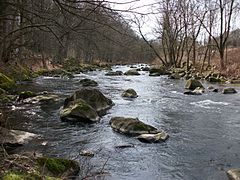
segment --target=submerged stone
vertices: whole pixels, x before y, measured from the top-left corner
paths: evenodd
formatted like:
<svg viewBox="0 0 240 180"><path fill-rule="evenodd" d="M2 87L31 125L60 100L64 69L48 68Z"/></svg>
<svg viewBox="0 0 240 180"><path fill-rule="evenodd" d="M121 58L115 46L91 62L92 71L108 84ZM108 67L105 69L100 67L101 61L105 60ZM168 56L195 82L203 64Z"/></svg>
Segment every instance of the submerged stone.
<svg viewBox="0 0 240 180"><path fill-rule="evenodd" d="M122 94L122 97L129 98L137 98L138 96L135 90L133 89L129 89L125 90Z"/></svg>
<svg viewBox="0 0 240 180"><path fill-rule="evenodd" d="M86 78L81 80L80 79L80 84L85 87L88 86L98 86L98 83L96 81Z"/></svg>

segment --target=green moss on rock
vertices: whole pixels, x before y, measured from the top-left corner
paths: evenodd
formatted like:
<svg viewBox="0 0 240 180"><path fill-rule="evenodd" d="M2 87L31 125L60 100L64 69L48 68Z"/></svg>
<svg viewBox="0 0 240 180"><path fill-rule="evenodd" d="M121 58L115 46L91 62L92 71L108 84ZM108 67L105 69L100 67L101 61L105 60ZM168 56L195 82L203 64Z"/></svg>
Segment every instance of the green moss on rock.
<svg viewBox="0 0 240 180"><path fill-rule="evenodd" d="M15 81L9 77L5 75L2 73L0 73L0 88L6 90L8 90L12 89L15 85Z"/></svg>
<svg viewBox="0 0 240 180"><path fill-rule="evenodd" d="M55 176L59 177L63 174L67 172L71 172L72 175L74 175L78 174L79 170L80 169L78 164L74 161L66 159L58 158L52 158L42 157L37 159L37 162L41 170L40 171L48 172L48 174L51 174Z"/></svg>

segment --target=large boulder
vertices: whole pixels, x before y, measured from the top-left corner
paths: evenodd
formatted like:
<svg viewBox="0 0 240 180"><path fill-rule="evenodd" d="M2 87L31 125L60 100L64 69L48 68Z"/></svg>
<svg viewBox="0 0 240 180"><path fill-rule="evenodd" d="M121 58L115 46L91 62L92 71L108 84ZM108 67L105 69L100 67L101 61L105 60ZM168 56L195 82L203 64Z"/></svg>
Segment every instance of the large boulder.
<svg viewBox="0 0 240 180"><path fill-rule="evenodd" d="M11 150L19 146L21 146L27 143L34 138L38 136L37 135L32 133L27 132L18 130L11 130L1 127L0 128L0 144L4 146L7 150Z"/></svg>
<svg viewBox="0 0 240 180"><path fill-rule="evenodd" d="M186 90L187 89L194 90L199 87L200 88L204 88L200 81L197 80L193 78L192 78L188 80L187 81L185 85Z"/></svg>
<svg viewBox="0 0 240 180"><path fill-rule="evenodd" d="M15 81L10 78L7 76L1 73L0 74L0 88L5 90L9 90L13 88L15 85Z"/></svg>
<svg viewBox="0 0 240 180"><path fill-rule="evenodd" d="M150 76L156 76L165 75L169 75L170 73L166 67L164 66L152 66L151 68L150 66L149 75Z"/></svg>
<svg viewBox="0 0 240 180"><path fill-rule="evenodd" d="M231 169L227 171L227 173L229 180L240 180L240 169Z"/></svg>
<svg viewBox="0 0 240 180"><path fill-rule="evenodd" d="M121 71L110 71L105 74L107 76L119 76L123 75L123 72Z"/></svg>
<svg viewBox="0 0 240 180"><path fill-rule="evenodd" d="M224 89L223 90L223 94L234 94L238 92L233 88L226 88Z"/></svg>
<svg viewBox="0 0 240 180"><path fill-rule="evenodd" d="M141 121L137 118L131 118L117 117L113 117L110 121L110 126L116 131L127 135L136 136L143 134L156 134L160 132L159 130L152 126L146 124Z"/></svg>
<svg viewBox="0 0 240 180"><path fill-rule="evenodd" d="M140 73L135 69L132 69L128 70L128 71L123 74L125 75L140 75Z"/></svg>
<svg viewBox="0 0 240 180"><path fill-rule="evenodd" d="M98 86L98 83L96 81L86 78L79 81L79 82L82 86L86 87L89 86L94 86L92 87L97 86Z"/></svg>
<svg viewBox="0 0 240 180"><path fill-rule="evenodd" d="M135 90L133 89L129 89L125 90L122 94L122 97L129 98L137 98L138 96Z"/></svg>
<svg viewBox="0 0 240 180"><path fill-rule="evenodd" d="M166 132L162 131L162 132L155 134L142 134L138 136L137 137L138 140L142 142L149 143L154 143L163 142L167 140L169 136Z"/></svg>
<svg viewBox="0 0 240 180"><path fill-rule="evenodd" d="M81 99L85 101L88 104L100 115L104 115L106 112L106 110L110 109L114 104L112 100L104 96L99 90L90 88L84 88L82 89L77 91L71 96L65 99L64 106L63 108L65 108L69 106L69 104L74 104L75 101L79 99Z"/></svg>
<svg viewBox="0 0 240 180"><path fill-rule="evenodd" d="M71 102L70 102L60 110L60 116L62 120L67 121L78 122L89 123L93 123L98 121L99 119L99 117L96 111L88 104L83 100L81 99L76 99L75 101Z"/></svg>

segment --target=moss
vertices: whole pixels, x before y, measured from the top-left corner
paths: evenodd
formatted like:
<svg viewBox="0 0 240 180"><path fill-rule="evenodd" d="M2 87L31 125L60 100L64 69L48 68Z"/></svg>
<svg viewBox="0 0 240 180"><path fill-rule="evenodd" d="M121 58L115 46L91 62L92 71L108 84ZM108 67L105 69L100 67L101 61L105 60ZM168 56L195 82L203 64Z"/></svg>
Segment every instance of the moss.
<svg viewBox="0 0 240 180"><path fill-rule="evenodd" d="M7 93L6 92L4 89L0 88L0 95Z"/></svg>
<svg viewBox="0 0 240 180"><path fill-rule="evenodd" d="M19 96L19 100L25 99L28 98L37 96L37 94L33 92L29 91L24 91L20 93Z"/></svg>
<svg viewBox="0 0 240 180"><path fill-rule="evenodd" d="M8 173L4 175L3 180L42 180L42 177L36 174L26 174L19 172L8 172Z"/></svg>
<svg viewBox="0 0 240 180"><path fill-rule="evenodd" d="M15 81L14 80L7 76L2 73L0 73L0 88L5 90L9 90L13 88L14 86L15 88Z"/></svg>
<svg viewBox="0 0 240 180"><path fill-rule="evenodd" d="M44 169L48 171L55 176L59 176L66 172L67 170L71 169L78 170L79 168L78 164L75 162L71 160L64 159L58 158L50 158L42 157L37 159L37 162L41 169Z"/></svg>
<svg viewBox="0 0 240 180"><path fill-rule="evenodd" d="M15 172L11 171L13 172L9 172L4 175L3 180L43 180L41 179L50 180L60 180L62 179L48 176L41 176L37 174L31 174L19 172Z"/></svg>

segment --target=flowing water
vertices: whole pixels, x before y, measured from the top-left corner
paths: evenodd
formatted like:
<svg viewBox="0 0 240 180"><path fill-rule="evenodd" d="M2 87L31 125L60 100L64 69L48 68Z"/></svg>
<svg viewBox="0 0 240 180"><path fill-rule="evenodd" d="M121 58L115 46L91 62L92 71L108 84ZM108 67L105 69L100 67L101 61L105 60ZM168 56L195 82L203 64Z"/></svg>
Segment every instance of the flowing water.
<svg viewBox="0 0 240 180"><path fill-rule="evenodd" d="M210 180L214 179L219 180L223 180L227 179L226 170L240 166L240 93L231 95L224 95L220 93L216 93L208 92L200 96L191 96L183 95L184 89L184 80L170 80L166 76L154 77L149 77L148 73L142 72L141 76L117 76L113 77L105 76L105 71L96 71L83 74L76 74L74 79L66 79L55 77L41 77L37 78L31 83L21 85L22 88L32 90L37 92L44 91L52 92L58 94L61 98L60 102L41 106L37 105L16 105L12 107L13 111L10 111L9 118L11 125L16 129L20 129L32 132L38 134L39 138L34 140L30 144L19 149L18 151L37 150L45 154L58 157L75 158L82 161L78 153L83 149L87 149L95 152L95 156L90 160L92 171L98 171L102 169L110 174L106 179L149 179L153 180L158 179ZM63 122L59 119L59 109L65 98L76 90L80 88L79 80L87 77L99 82L99 88L105 95L113 100L115 105L98 123L85 126ZM144 122L166 131L171 137L164 143L150 144L142 143L135 139L112 131L109 122L110 118L115 116L137 117ZM121 93L127 88L134 88L140 97L133 100L129 100L121 98ZM133 144L134 148L117 149L115 146L125 144ZM117 66L112 69L125 71L130 68L126 66ZM235 88L240 92L240 87ZM210 84L203 84L207 87ZM224 87L213 85L220 88Z"/></svg>

